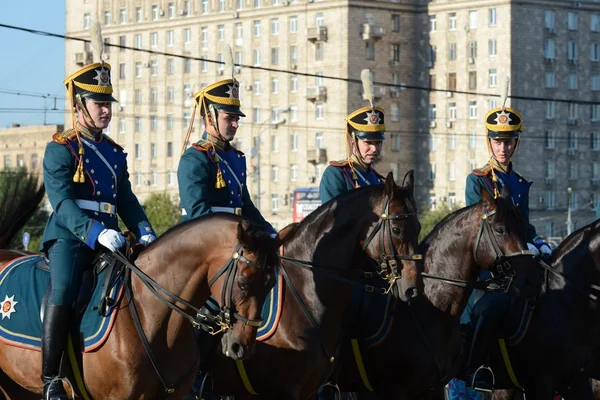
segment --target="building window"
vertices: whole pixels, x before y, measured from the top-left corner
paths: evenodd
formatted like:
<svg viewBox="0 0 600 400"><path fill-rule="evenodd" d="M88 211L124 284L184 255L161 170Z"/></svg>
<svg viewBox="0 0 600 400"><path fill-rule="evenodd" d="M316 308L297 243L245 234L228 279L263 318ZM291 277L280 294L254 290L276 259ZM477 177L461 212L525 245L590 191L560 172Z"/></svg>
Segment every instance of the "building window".
<svg viewBox="0 0 600 400"><path fill-rule="evenodd" d="M547 71L545 74L545 87L548 88L555 88L556 86L556 75L554 71Z"/></svg>
<svg viewBox="0 0 600 400"><path fill-rule="evenodd" d="M431 133L429 136L429 150L431 151L435 151L436 149L436 139L435 134Z"/></svg>
<svg viewBox="0 0 600 400"><path fill-rule="evenodd" d="M578 28L578 14L573 12L569 12L568 15L568 29L572 31L576 31Z"/></svg>
<svg viewBox="0 0 600 400"><path fill-rule="evenodd" d="M297 122L298 120L298 111L297 106L290 106L289 111L290 118L290 122Z"/></svg>
<svg viewBox="0 0 600 400"><path fill-rule="evenodd" d="M572 150L576 150L578 146L578 136L576 132L568 132L568 148Z"/></svg>
<svg viewBox="0 0 600 400"><path fill-rule="evenodd" d="M476 147L476 138L477 140L476 133L472 131L470 132L469 133L469 140L468 145L469 149L475 149ZM472 167L471 170L473 169Z"/></svg>
<svg viewBox="0 0 600 400"><path fill-rule="evenodd" d="M151 75L153 76L157 76L158 74L158 60L152 60L151 63Z"/></svg>
<svg viewBox="0 0 600 400"><path fill-rule="evenodd" d="M109 11L105 11L104 14L104 25L106 26L110 26L111 24L111 12Z"/></svg>
<svg viewBox="0 0 600 400"><path fill-rule="evenodd" d="M317 132L315 136L315 145L317 149L323 149L324 147L324 136L323 132Z"/></svg>
<svg viewBox="0 0 600 400"><path fill-rule="evenodd" d="M262 122L261 119L261 117L260 108L256 107L254 108L253 109L253 121L254 123L258 123Z"/></svg>
<svg viewBox="0 0 600 400"><path fill-rule="evenodd" d="M321 27L325 26L324 18L324 14L322 13L316 13L315 16L315 24L317 27Z"/></svg>
<svg viewBox="0 0 600 400"><path fill-rule="evenodd" d="M273 77L271 81L271 93L276 94L280 93L279 92L279 78L277 77Z"/></svg>
<svg viewBox="0 0 600 400"><path fill-rule="evenodd" d="M150 37L151 47L155 48L158 47L158 33L156 32L152 32L151 34L150 32Z"/></svg>
<svg viewBox="0 0 600 400"><path fill-rule="evenodd" d="M324 59L323 58L324 47L322 42L316 42L315 45L315 59L316 61L320 61Z"/></svg>
<svg viewBox="0 0 600 400"><path fill-rule="evenodd" d="M391 45L392 54L391 54L393 62L394 61L400 61L400 44L395 43Z"/></svg>
<svg viewBox="0 0 600 400"><path fill-rule="evenodd" d="M596 91L600 90L600 75L594 74L595 75L591 75L590 80L591 78L591 89L592 91Z"/></svg>
<svg viewBox="0 0 600 400"><path fill-rule="evenodd" d="M185 29L184 28L183 34L184 32L184 43L187 44L191 43L191 29L189 28Z"/></svg>
<svg viewBox="0 0 600 400"><path fill-rule="evenodd" d="M174 44L174 31L170 30L171 31L167 31L167 45L169 46L173 46Z"/></svg>
<svg viewBox="0 0 600 400"><path fill-rule="evenodd" d="M429 107L429 113L428 113L430 122L431 121L435 121L437 118L437 113L436 104L430 104Z"/></svg>
<svg viewBox="0 0 600 400"><path fill-rule="evenodd" d="M455 121L457 118L457 114L456 103L449 103L448 110L448 119L451 121Z"/></svg>
<svg viewBox="0 0 600 400"><path fill-rule="evenodd" d="M594 105L591 105L591 121L594 122L600 121L600 105L596 104L592 104Z"/></svg>
<svg viewBox="0 0 600 400"><path fill-rule="evenodd" d="M263 0L254 0L254 8L260 8L261 6L261 1Z"/></svg>
<svg viewBox="0 0 600 400"><path fill-rule="evenodd" d="M272 18L271 21L271 34L274 35L278 35L279 33L279 18Z"/></svg>
<svg viewBox="0 0 600 400"><path fill-rule="evenodd" d="M201 5L201 13L204 14L208 14L209 12L209 1L207 0L202 0Z"/></svg>
<svg viewBox="0 0 600 400"><path fill-rule="evenodd" d="M88 29L90 28L91 20L91 16L89 13L85 13L84 15L83 22L83 27L84 29Z"/></svg>
<svg viewBox="0 0 600 400"><path fill-rule="evenodd" d="M315 119L318 120L323 120L324 118L324 105L321 103L317 103L315 109Z"/></svg>
<svg viewBox="0 0 600 400"><path fill-rule="evenodd" d="M546 130L545 133L545 148L548 149L554 149L555 147L556 140L555 139L555 135L553 131Z"/></svg>
<svg viewBox="0 0 600 400"><path fill-rule="evenodd" d="M490 27L498 25L497 24L497 15L496 8L490 8L489 11L489 25Z"/></svg>
<svg viewBox="0 0 600 400"><path fill-rule="evenodd" d="M120 52L124 52L125 51L126 41L126 36L120 36L119 39L119 50Z"/></svg>
<svg viewBox="0 0 600 400"><path fill-rule="evenodd" d="M136 143L135 146L135 158L137 159L141 159L141 145Z"/></svg>
<svg viewBox="0 0 600 400"><path fill-rule="evenodd" d="M184 73L190 73L191 71L191 59L187 58L184 61Z"/></svg>
<svg viewBox="0 0 600 400"><path fill-rule="evenodd" d="M298 151L298 134L294 132L290 136L290 151Z"/></svg>
<svg viewBox="0 0 600 400"><path fill-rule="evenodd" d="M126 77L126 65L125 63L121 63L120 65L119 63L119 79L125 79Z"/></svg>
<svg viewBox="0 0 600 400"><path fill-rule="evenodd" d="M278 153L279 151L279 139L277 135L272 135L271 138L271 151L274 153ZM273 120L276 121L280 120L279 119L278 117L277 120ZM278 111L277 114L279 114Z"/></svg>
<svg viewBox="0 0 600 400"><path fill-rule="evenodd" d="M429 180L434 181L436 176L436 164L434 163L430 163L429 174Z"/></svg>
<svg viewBox="0 0 600 400"><path fill-rule="evenodd" d="M290 17L289 18L289 33L297 33L298 31L298 20L297 16L292 16Z"/></svg>
<svg viewBox="0 0 600 400"><path fill-rule="evenodd" d="M396 151L396 152L401 150L401 139L400 134L392 134L391 136L392 144L391 142L391 147L392 151Z"/></svg>
<svg viewBox="0 0 600 400"><path fill-rule="evenodd" d="M168 103L172 103L174 100L174 87L172 86L168 86L167 89L167 101Z"/></svg>
<svg viewBox="0 0 600 400"><path fill-rule="evenodd" d="M469 89L472 90L476 89L477 87L477 72L475 71L469 71Z"/></svg>
<svg viewBox="0 0 600 400"><path fill-rule="evenodd" d="M173 114L167 114L166 120L167 130L169 131L173 130L174 126ZM170 141L169 143L171 143Z"/></svg>
<svg viewBox="0 0 600 400"><path fill-rule="evenodd" d="M470 101L469 104L469 118L471 119L475 119L478 117L477 102L475 101Z"/></svg>
<svg viewBox="0 0 600 400"><path fill-rule="evenodd" d="M546 109L545 118L548 119L554 119L555 117L555 113L556 103L552 101L547 101L546 104Z"/></svg>
<svg viewBox="0 0 600 400"><path fill-rule="evenodd" d="M143 11L142 7L137 7L136 10L136 22L143 22Z"/></svg>
<svg viewBox="0 0 600 400"><path fill-rule="evenodd" d="M544 15L544 25L547 30L551 30L554 31L555 29L555 12L550 10L545 10Z"/></svg>
<svg viewBox="0 0 600 400"><path fill-rule="evenodd" d="M298 166L295 164L291 164L290 167L290 179L291 181L295 181L297 180L298 172Z"/></svg>
<svg viewBox="0 0 600 400"><path fill-rule="evenodd" d="M568 44L567 48L568 50L567 54L568 58L569 61L574 63L577 62L578 58L578 47L576 42L574 41L569 41Z"/></svg>
<svg viewBox="0 0 600 400"><path fill-rule="evenodd" d="M151 170L151 185L153 186L157 186L158 182L158 175L157 171L153 170L152 172Z"/></svg>
<svg viewBox="0 0 600 400"><path fill-rule="evenodd" d="M451 43L449 44L448 55L448 60L453 61L457 60L456 59L457 53L457 48L456 43Z"/></svg>
<svg viewBox="0 0 600 400"><path fill-rule="evenodd" d="M136 34L135 37L135 45L136 49L141 49L142 47L142 35L140 34Z"/></svg>
<svg viewBox="0 0 600 400"><path fill-rule="evenodd" d="M271 168L271 181L274 182L278 182L279 180L279 167L276 165L272 165Z"/></svg>
<svg viewBox="0 0 600 400"><path fill-rule="evenodd" d="M592 14L590 20L590 28L591 32L600 32L600 15L596 14Z"/></svg>
<svg viewBox="0 0 600 400"><path fill-rule="evenodd" d="M398 14L392 14L392 32L400 32L400 15Z"/></svg>
<svg viewBox="0 0 600 400"><path fill-rule="evenodd" d="M595 62L600 61L600 44L598 43L591 43L590 48L590 60Z"/></svg>
<svg viewBox="0 0 600 400"><path fill-rule="evenodd" d="M152 5L152 10L151 8L152 14L152 19L153 21L157 21L159 18L159 10L158 5Z"/></svg>
<svg viewBox="0 0 600 400"><path fill-rule="evenodd" d="M553 39L547 39L544 44L544 56L547 60L551 60L555 59L555 43Z"/></svg>
<svg viewBox="0 0 600 400"><path fill-rule="evenodd" d="M489 72L489 87L496 87L497 85L497 70L495 69L490 69Z"/></svg>
<svg viewBox="0 0 600 400"><path fill-rule="evenodd" d="M477 57L477 42L475 41L469 41L468 44L468 56L473 59Z"/></svg>
<svg viewBox="0 0 600 400"><path fill-rule="evenodd" d="M452 181L456 180L455 171L455 166L454 162L450 162L452 163L448 163L448 180Z"/></svg>
<svg viewBox="0 0 600 400"><path fill-rule="evenodd" d="M578 118L578 104L574 103L569 103L568 108L568 118L571 120L577 120Z"/></svg>
<svg viewBox="0 0 600 400"><path fill-rule="evenodd" d="M253 21L253 34L255 37L259 37L261 33L261 22L260 20L257 20Z"/></svg>
<svg viewBox="0 0 600 400"><path fill-rule="evenodd" d="M253 49L253 65L256 66L260 66L260 49Z"/></svg>
<svg viewBox="0 0 600 400"><path fill-rule="evenodd" d="M456 90L457 84L456 73L449 73L448 76L448 85L447 83L448 90L452 90L452 91Z"/></svg>
<svg viewBox="0 0 600 400"><path fill-rule="evenodd" d="M188 112L184 112L183 116L184 128L190 127L189 126L191 121L191 117L189 113Z"/></svg>
<svg viewBox="0 0 600 400"><path fill-rule="evenodd" d="M596 151L600 150L600 134L598 133L591 133L590 140L590 146L591 150Z"/></svg>
<svg viewBox="0 0 600 400"><path fill-rule="evenodd" d="M127 14L126 9L120 9L119 18L119 23L122 24L126 24L127 22Z"/></svg>
<svg viewBox="0 0 600 400"><path fill-rule="evenodd" d="M568 169L569 172L568 177L569 180L573 180L577 179L578 175L578 164L575 162L569 162Z"/></svg>
<svg viewBox="0 0 600 400"><path fill-rule="evenodd" d="M298 55L297 46L290 46L289 52L290 58L290 62L292 63L296 63L298 59Z"/></svg>
<svg viewBox="0 0 600 400"><path fill-rule="evenodd" d="M151 143L151 158L156 158L157 156L157 147L156 143Z"/></svg>
<svg viewBox="0 0 600 400"><path fill-rule="evenodd" d="M375 43L371 41L367 41L365 42L366 58L368 60L375 60Z"/></svg>
<svg viewBox="0 0 600 400"><path fill-rule="evenodd" d="M222 25L218 25L217 30L217 37L219 41L224 41L225 39L225 26L221 24Z"/></svg>
<svg viewBox="0 0 600 400"><path fill-rule="evenodd" d="M272 65L276 65L279 63L278 58L279 60L278 53L279 55L278 49L279 48L271 48L271 63Z"/></svg>
<svg viewBox="0 0 600 400"><path fill-rule="evenodd" d="M398 104L396 103L392 103L390 109L391 121L395 121L395 122L400 120L400 109Z"/></svg>
<svg viewBox="0 0 600 400"><path fill-rule="evenodd" d="M157 88L151 88L151 105L155 105L154 106L158 104L158 92Z"/></svg>
<svg viewBox="0 0 600 400"><path fill-rule="evenodd" d="M490 39L488 43L489 47L489 56L491 56L492 57L497 55L497 41L494 39Z"/></svg>
<svg viewBox="0 0 600 400"><path fill-rule="evenodd" d="M449 13L448 16L448 29L451 31L455 31L457 26L457 22L456 13Z"/></svg>
<svg viewBox="0 0 600 400"><path fill-rule="evenodd" d="M271 194L271 208L272 212L275 212L279 210L279 195L277 194Z"/></svg>
<svg viewBox="0 0 600 400"><path fill-rule="evenodd" d="M226 4L225 0L219 0L219 12L224 12L226 8Z"/></svg>
<svg viewBox="0 0 600 400"><path fill-rule="evenodd" d="M478 21L478 11L474 10L470 11L469 12L469 29L477 29Z"/></svg>
<svg viewBox="0 0 600 400"><path fill-rule="evenodd" d="M168 18L170 19L175 17L175 4L171 2L171 3L168 4Z"/></svg>
<svg viewBox="0 0 600 400"><path fill-rule="evenodd" d="M429 22L430 32L436 32L437 28L437 22L436 17L435 15L431 15L430 17L429 15Z"/></svg>
<svg viewBox="0 0 600 400"><path fill-rule="evenodd" d="M154 115L150 117L151 127L151 131L156 131L157 129L157 117Z"/></svg>
<svg viewBox="0 0 600 400"><path fill-rule="evenodd" d="M448 149L451 150L455 150L456 148L456 134L452 133L448 135Z"/></svg>

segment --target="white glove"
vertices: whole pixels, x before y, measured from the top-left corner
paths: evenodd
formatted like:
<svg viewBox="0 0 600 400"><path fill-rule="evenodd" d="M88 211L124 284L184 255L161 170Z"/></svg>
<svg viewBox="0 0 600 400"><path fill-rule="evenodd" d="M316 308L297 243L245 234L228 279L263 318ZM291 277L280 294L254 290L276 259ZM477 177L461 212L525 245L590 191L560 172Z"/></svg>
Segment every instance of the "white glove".
<svg viewBox="0 0 600 400"><path fill-rule="evenodd" d="M552 250L547 244L543 244L540 248L539 250L544 258L550 258L552 254Z"/></svg>
<svg viewBox="0 0 600 400"><path fill-rule="evenodd" d="M147 234L140 237L139 243L145 246L149 245L151 243L156 240L156 237L154 235L150 234Z"/></svg>
<svg viewBox="0 0 600 400"><path fill-rule="evenodd" d="M115 252L121 248L125 244L126 240L124 236L120 233L115 230L111 229L105 229L98 234L97 242L113 252Z"/></svg>
<svg viewBox="0 0 600 400"><path fill-rule="evenodd" d="M540 252L535 245L531 243L527 243L528 250L532 251L534 253L533 257L535 258L535 257L539 256Z"/></svg>
<svg viewBox="0 0 600 400"><path fill-rule="evenodd" d="M272 233L271 232L270 237L274 239L278 237L278 233Z"/></svg>

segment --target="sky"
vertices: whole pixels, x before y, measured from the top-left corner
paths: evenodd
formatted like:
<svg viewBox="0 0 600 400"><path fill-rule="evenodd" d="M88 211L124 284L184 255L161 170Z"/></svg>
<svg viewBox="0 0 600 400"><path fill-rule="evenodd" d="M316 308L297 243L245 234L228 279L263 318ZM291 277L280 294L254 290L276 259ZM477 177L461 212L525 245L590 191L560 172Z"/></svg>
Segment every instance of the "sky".
<svg viewBox="0 0 600 400"><path fill-rule="evenodd" d="M5 80L0 83L0 129L7 127L14 123L27 124L44 124L43 109L47 107L46 124L62 124L64 119L63 113L49 110L55 105L52 99L9 94L5 92L16 92L29 94L58 96L64 98L66 92L62 82L65 77L64 54L64 40L15 30L0 26L0 47L2 51L0 58L0 75ZM59 34L65 34L65 1L31 0L1 2L0 24L16 26ZM57 109L64 109L64 101L60 98L57 102ZM36 112L20 112L13 109L36 109Z"/></svg>

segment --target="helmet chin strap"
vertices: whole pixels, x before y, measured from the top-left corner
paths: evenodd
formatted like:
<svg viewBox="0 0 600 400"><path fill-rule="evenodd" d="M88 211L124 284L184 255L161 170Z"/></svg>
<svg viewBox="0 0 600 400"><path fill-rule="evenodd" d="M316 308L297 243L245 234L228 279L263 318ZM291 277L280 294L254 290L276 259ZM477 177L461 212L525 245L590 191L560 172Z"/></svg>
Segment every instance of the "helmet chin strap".
<svg viewBox="0 0 600 400"><path fill-rule="evenodd" d="M211 119L211 124L215 131L218 139L224 142L228 142L221 134L219 130L218 123L218 111L214 106L214 105L210 103L208 107Z"/></svg>
<svg viewBox="0 0 600 400"><path fill-rule="evenodd" d="M95 123L91 117L84 103L84 101L81 97L79 93L75 95L75 100L76 102L79 106L89 127L93 129L100 129L96 127Z"/></svg>

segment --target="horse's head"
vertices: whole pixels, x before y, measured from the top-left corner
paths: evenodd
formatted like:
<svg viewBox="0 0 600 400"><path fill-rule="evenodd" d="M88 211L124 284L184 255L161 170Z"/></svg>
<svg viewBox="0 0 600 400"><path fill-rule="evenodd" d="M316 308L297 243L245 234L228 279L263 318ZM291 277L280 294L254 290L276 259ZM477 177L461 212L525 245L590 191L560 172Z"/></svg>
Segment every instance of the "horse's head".
<svg viewBox="0 0 600 400"><path fill-rule="evenodd" d="M251 224L244 224L240 222L237 226L238 247L227 264L211 278L211 291L221 305L220 326L228 328L222 338L222 347L224 354L234 359L244 359L253 355L257 329L261 322L260 318L262 306L268 293L274 287L274 268L279 262L278 249L280 240L271 238L269 233Z"/></svg>
<svg viewBox="0 0 600 400"><path fill-rule="evenodd" d="M417 217L417 211L413 194L414 182L414 172L411 170L405 175L402 186L395 185L392 173L387 174L383 191L373 208L380 216L379 220L365 242L365 248L370 257L378 261L381 274L388 280L401 300L406 301L416 296L422 287L422 281L418 273L417 262L421 257L416 252L418 237L421 227Z"/></svg>
<svg viewBox="0 0 600 400"><path fill-rule="evenodd" d="M532 252L527 249L526 240L527 227L518 209L511 200L509 191L505 185L500 198L494 199L483 187L481 190L482 202L480 206L480 222L477 226L472 252L475 262L483 268L488 269L499 283L511 285L513 277L517 279L515 288L521 290L526 289L532 289L539 284L539 275Z"/></svg>

